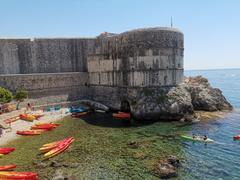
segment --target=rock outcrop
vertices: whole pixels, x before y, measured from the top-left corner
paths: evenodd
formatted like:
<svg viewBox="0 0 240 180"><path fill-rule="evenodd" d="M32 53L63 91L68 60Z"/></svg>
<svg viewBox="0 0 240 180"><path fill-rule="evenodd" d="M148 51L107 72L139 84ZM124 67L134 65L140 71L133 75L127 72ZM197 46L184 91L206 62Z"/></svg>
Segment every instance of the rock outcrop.
<svg viewBox="0 0 240 180"><path fill-rule="evenodd" d="M170 156L170 157L164 160L160 160L159 162L155 164L154 170L154 174L159 177L164 179L168 179L171 178L176 177L178 176L177 171L177 167L178 169L181 165L179 160L174 156Z"/></svg>
<svg viewBox="0 0 240 180"><path fill-rule="evenodd" d="M185 78L185 82L175 87L155 88L157 87L149 88L142 88L142 90L135 91L130 99L130 103L131 111L133 115L136 119L167 120L179 120L185 117L189 120L189 116L193 115L195 110L212 111L216 111L231 110L232 106L225 98L220 90L216 88L212 88L207 79L201 76Z"/></svg>

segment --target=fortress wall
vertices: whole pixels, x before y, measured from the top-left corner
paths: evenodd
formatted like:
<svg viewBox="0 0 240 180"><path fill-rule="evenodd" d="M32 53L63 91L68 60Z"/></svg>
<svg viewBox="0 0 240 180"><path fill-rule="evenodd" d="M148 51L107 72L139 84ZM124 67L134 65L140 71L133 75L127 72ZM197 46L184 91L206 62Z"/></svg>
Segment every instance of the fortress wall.
<svg viewBox="0 0 240 180"><path fill-rule="evenodd" d="M175 86L183 81L183 34L177 30L162 28L151 28L149 29L142 29L128 32L117 35L103 37L99 37L96 42L95 54L88 56L88 68L90 84L95 85L129 87L141 86Z"/></svg>
<svg viewBox="0 0 240 180"><path fill-rule="evenodd" d="M7 88L14 92L18 90L27 90L29 93L29 98L39 98L46 97L44 101L53 102L59 101L59 102L75 100L88 97L88 88L86 85L88 81L88 73L82 72L75 72L70 73L51 73L29 74L20 74L4 75L0 75L0 86ZM55 98L51 100L51 96Z"/></svg>
<svg viewBox="0 0 240 180"><path fill-rule="evenodd" d="M72 38L64 39L59 39L35 39L32 41L29 39L0 39L0 74L18 74L41 73L47 73L70 72L87 72L87 54L92 54L95 44L95 39L70 39Z"/></svg>

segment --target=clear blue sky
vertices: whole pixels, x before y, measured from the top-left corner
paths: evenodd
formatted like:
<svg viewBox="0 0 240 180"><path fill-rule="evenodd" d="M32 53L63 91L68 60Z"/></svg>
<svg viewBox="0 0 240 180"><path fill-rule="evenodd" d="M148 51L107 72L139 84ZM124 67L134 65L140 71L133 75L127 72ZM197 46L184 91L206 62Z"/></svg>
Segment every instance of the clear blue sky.
<svg viewBox="0 0 240 180"><path fill-rule="evenodd" d="M185 69L205 69L228 68L240 68L240 0L144 0L0 0L0 37L84 37L95 36L104 31L120 33L124 31L142 27L163 26L170 26L170 19L173 15L174 26L179 28L185 33Z"/></svg>

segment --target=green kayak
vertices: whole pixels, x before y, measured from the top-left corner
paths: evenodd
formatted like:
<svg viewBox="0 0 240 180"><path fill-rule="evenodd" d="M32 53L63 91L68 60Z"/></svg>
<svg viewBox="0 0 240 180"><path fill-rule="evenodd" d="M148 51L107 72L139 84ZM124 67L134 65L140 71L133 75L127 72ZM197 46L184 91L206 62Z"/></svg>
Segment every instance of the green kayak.
<svg viewBox="0 0 240 180"><path fill-rule="evenodd" d="M205 141L202 137L198 136L194 138L192 136L182 135L181 136L181 137L187 140L194 141L207 142L207 143L214 142L214 140L213 140L209 138L208 137Z"/></svg>

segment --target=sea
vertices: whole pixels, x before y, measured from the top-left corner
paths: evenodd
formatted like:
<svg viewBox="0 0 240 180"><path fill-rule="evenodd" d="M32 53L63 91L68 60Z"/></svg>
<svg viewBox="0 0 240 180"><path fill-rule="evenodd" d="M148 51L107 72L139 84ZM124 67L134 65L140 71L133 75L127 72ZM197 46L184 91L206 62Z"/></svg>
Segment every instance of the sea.
<svg viewBox="0 0 240 180"><path fill-rule="evenodd" d="M207 78L213 87L221 89L224 95L230 103L234 106L234 110L226 115L224 118L220 118L215 120L205 122L201 122L197 124L191 125L188 133L191 134L192 133L206 135L215 140L215 143L210 144L206 144L189 142L184 142L183 147L184 161L182 169L180 171L180 175L181 179L219 179L227 179L231 180L236 179L240 180L240 141L234 141L233 136L240 134L240 69L223 69L221 70L193 70L185 71L185 76L194 76L201 75Z"/></svg>

